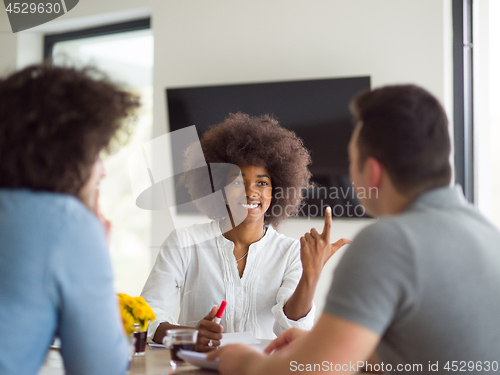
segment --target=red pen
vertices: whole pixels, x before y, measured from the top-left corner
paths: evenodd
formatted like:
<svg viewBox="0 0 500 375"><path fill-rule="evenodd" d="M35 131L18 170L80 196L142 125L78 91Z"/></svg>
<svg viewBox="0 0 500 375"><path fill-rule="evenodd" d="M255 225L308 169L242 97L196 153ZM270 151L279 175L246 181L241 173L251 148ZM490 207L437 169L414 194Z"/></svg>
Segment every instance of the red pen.
<svg viewBox="0 0 500 375"><path fill-rule="evenodd" d="M217 312L216 317L212 320L215 322L219 324L221 320L223 314L227 304L225 300L223 300Z"/></svg>

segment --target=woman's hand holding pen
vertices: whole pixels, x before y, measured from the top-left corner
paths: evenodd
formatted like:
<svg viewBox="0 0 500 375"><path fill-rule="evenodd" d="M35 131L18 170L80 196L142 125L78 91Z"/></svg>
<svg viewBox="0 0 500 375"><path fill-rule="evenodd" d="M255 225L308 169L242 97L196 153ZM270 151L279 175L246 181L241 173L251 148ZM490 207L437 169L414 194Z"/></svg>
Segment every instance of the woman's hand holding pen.
<svg viewBox="0 0 500 375"><path fill-rule="evenodd" d="M195 350L201 352L207 352L216 349L220 345L220 341L222 338L223 326L213 321L216 316L217 312L217 306L214 306L206 317L200 321L197 327L198 331L198 339L196 345Z"/></svg>

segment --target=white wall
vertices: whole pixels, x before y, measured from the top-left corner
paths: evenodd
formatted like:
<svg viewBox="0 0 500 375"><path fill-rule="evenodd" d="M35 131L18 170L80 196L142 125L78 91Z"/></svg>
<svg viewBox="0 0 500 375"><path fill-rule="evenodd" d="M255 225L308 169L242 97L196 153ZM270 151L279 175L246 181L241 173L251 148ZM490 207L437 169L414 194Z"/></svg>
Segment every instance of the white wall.
<svg viewBox="0 0 500 375"><path fill-rule="evenodd" d="M450 114L452 101L451 30L451 0L273 0L255 0L251 2L220 0L147 0L140 3L140 7L150 7L155 40L154 93L154 136L167 132L167 115L165 105L165 87L256 82L371 75L373 86L397 83L415 83L428 89L442 101ZM136 10L138 2L130 0L86 0L81 2L69 13L45 26L55 28L57 24L70 28L90 22L104 22L113 18L128 18L145 13L143 8ZM25 49L35 48L7 33L5 12L0 17L0 73L17 63L18 48ZM296 239L313 227L321 228L322 220L293 219L281 226L280 231ZM335 220L331 238L352 237L368 222L364 220ZM155 245L165 237L173 223L167 214L155 214L153 233ZM339 255L325 269L315 300L321 310L333 268ZM90 16L102 17L97 21Z"/></svg>
<svg viewBox="0 0 500 375"><path fill-rule="evenodd" d="M155 42L155 81L160 85L156 88L245 82L259 82L315 78L371 75L373 86L397 83L416 83L428 89L451 108L451 2L439 0L333 0L301 1L294 0L238 2L197 0L193 1L175 1L160 8L154 8L154 34L162 37ZM322 228L322 220L294 219L280 227L281 232L291 237L298 238L313 227ZM352 237L368 222L361 220L335 220L331 238ZM333 270L340 256L336 256L325 268L314 300L321 311ZM158 92L156 103L163 111L158 118L161 127L166 122L163 93Z"/></svg>

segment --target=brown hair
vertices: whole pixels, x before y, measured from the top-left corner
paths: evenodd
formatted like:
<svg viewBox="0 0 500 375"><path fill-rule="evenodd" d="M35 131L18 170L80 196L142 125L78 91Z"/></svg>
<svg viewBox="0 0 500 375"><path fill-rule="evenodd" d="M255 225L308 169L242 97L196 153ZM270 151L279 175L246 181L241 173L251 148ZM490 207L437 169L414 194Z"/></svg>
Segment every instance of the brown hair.
<svg viewBox="0 0 500 375"><path fill-rule="evenodd" d="M358 94L351 102L351 111L361 126L357 141L359 152L360 169L368 157L372 157L378 160L387 170L396 188L403 194L414 195L434 187L449 185L451 177L450 154L450 141L447 118L444 109L436 98L425 90L414 85L397 85L384 87Z"/></svg>
<svg viewBox="0 0 500 375"><path fill-rule="evenodd" d="M110 142L119 129L127 129L127 124L124 120L130 117L140 105L138 97L109 82L103 73L94 68L89 67L81 69L57 67L45 64L31 66L0 80L0 188L25 188L71 194L77 196L90 175L91 167L100 151L109 149Z"/></svg>
<svg viewBox="0 0 500 375"><path fill-rule="evenodd" d="M270 206L265 215L265 223L276 227L282 220L291 215L296 215L302 202L302 189L306 188L311 175L308 169L311 159L308 151L303 145L302 141L295 133L280 126L277 120L270 115L254 117L242 113L230 114L222 123L213 126L203 134L200 141L206 163L229 163L239 166L251 165L265 167L270 174L273 191L273 197ZM193 196L203 196L203 185L197 177L187 175L182 182ZM211 207L199 207L199 209L213 219L222 218L225 213ZM215 178L213 182L215 191L223 188L227 183L226 179L219 179ZM190 159L188 148L187 159L187 170L190 163L197 163ZM213 175L222 176L221 172Z"/></svg>

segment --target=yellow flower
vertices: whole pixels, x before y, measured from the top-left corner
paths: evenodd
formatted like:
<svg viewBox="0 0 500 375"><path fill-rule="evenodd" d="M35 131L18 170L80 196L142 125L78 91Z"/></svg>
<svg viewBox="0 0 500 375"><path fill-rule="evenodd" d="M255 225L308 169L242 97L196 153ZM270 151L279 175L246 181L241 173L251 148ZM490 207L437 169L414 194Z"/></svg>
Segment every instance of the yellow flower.
<svg viewBox="0 0 500 375"><path fill-rule="evenodd" d="M155 320L156 316L152 309L148 306L147 307L147 318L152 321Z"/></svg>
<svg viewBox="0 0 500 375"><path fill-rule="evenodd" d="M145 330L147 328L149 320L155 320L155 315L153 311L142 297L131 297L123 293L118 293L118 297L119 307L125 329L128 335L133 331L133 323L139 323L141 330Z"/></svg>
<svg viewBox="0 0 500 375"><path fill-rule="evenodd" d="M119 297L125 305L130 305L132 303L133 299L132 297L128 296L128 295L123 293L119 293Z"/></svg>
<svg viewBox="0 0 500 375"><path fill-rule="evenodd" d="M136 318L140 319L144 319L146 314L146 312L143 306L139 305L136 304L133 308L133 314Z"/></svg>
<svg viewBox="0 0 500 375"><path fill-rule="evenodd" d="M133 326L135 322L135 320L133 316L130 313L126 312L122 312L122 320L124 325L125 331L128 333L126 334L131 334L133 331Z"/></svg>

